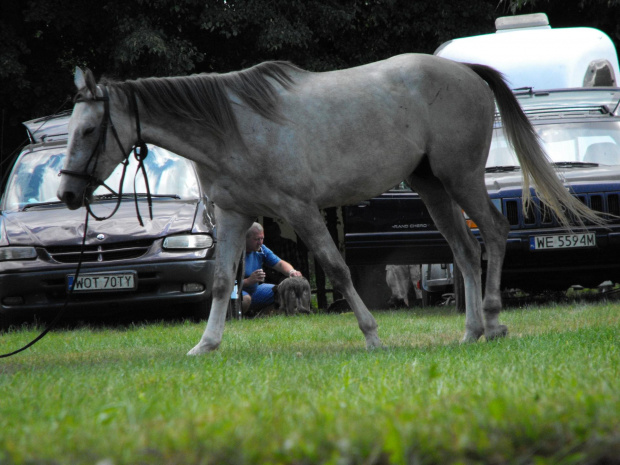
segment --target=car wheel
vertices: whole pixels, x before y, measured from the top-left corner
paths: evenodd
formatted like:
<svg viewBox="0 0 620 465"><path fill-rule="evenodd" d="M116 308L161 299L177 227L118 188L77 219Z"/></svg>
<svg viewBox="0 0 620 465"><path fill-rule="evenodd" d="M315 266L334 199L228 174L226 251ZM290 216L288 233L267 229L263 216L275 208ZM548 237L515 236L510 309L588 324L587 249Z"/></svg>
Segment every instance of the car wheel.
<svg viewBox="0 0 620 465"><path fill-rule="evenodd" d="M192 315L193 319L197 321L204 321L208 319L210 312L212 301L210 297L207 301L200 302L193 304Z"/></svg>
<svg viewBox="0 0 620 465"><path fill-rule="evenodd" d="M441 294L427 291L428 290L422 289L422 301L423 307L428 307L437 305L437 304L441 297Z"/></svg>
<svg viewBox="0 0 620 465"><path fill-rule="evenodd" d="M372 309L385 308L387 302L390 296L390 292L385 279L385 265L356 265L350 267L352 281L355 289L367 308Z"/></svg>
<svg viewBox="0 0 620 465"><path fill-rule="evenodd" d="M0 332L4 332L8 330L12 322L12 320L8 314L0 310Z"/></svg>

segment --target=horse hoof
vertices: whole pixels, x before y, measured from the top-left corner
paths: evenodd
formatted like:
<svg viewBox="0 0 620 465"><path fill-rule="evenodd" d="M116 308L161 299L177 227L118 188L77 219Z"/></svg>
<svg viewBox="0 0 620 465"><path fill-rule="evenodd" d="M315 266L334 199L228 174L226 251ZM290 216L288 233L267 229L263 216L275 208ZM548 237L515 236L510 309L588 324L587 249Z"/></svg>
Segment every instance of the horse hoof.
<svg viewBox="0 0 620 465"><path fill-rule="evenodd" d="M186 354L189 356L195 356L205 354L214 351L218 348L219 344L214 346L212 345L199 343Z"/></svg>
<svg viewBox="0 0 620 465"><path fill-rule="evenodd" d="M474 343L478 341L482 335L482 331L476 331L466 330L466 334L465 332L463 339L462 338L461 343Z"/></svg>
<svg viewBox="0 0 620 465"><path fill-rule="evenodd" d="M384 348L384 347L381 341L377 336L375 336L367 338L366 343L367 350L381 349Z"/></svg>
<svg viewBox="0 0 620 465"><path fill-rule="evenodd" d="M508 333L508 329L507 326L503 325L498 325L497 327L493 329L489 329L485 331L485 337L488 341L499 338L506 337Z"/></svg>

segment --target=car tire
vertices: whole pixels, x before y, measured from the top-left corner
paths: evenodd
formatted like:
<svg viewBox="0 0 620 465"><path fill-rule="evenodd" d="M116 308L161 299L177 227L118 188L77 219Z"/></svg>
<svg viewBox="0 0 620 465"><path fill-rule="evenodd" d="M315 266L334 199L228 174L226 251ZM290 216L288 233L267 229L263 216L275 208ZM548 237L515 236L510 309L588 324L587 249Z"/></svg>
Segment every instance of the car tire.
<svg viewBox="0 0 620 465"><path fill-rule="evenodd" d="M2 311L0 311L0 332L4 332L8 330L12 323L12 320L8 314Z"/></svg>
<svg viewBox="0 0 620 465"><path fill-rule="evenodd" d="M422 303L423 307L429 307L437 305L441 298L441 294L433 292L430 292L424 289L422 289Z"/></svg>
<svg viewBox="0 0 620 465"><path fill-rule="evenodd" d="M385 265L357 265L349 267L351 272L352 283L358 294L368 309L375 309L386 308L390 293L389 289L385 280Z"/></svg>
<svg viewBox="0 0 620 465"><path fill-rule="evenodd" d="M192 315L193 319L198 322L207 320L209 316L212 302L211 297L207 300L193 304Z"/></svg>

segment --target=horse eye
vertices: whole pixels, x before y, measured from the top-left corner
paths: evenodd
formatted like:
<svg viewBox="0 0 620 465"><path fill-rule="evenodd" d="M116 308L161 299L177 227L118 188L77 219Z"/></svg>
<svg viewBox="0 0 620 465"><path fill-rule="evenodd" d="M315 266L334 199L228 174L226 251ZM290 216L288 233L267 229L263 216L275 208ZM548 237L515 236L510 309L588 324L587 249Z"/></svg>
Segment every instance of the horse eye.
<svg viewBox="0 0 620 465"><path fill-rule="evenodd" d="M84 130L84 135L87 136L91 134L95 131L95 127L89 127Z"/></svg>

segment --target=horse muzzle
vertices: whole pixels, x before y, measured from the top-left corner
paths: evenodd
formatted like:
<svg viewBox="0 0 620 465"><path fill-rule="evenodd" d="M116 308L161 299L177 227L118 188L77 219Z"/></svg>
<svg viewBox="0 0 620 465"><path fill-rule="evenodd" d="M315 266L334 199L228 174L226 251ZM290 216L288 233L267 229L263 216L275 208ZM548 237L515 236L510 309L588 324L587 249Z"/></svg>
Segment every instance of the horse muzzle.
<svg viewBox="0 0 620 465"><path fill-rule="evenodd" d="M76 210L85 205L85 201L91 201L94 188L88 185L85 186L80 189L71 189L65 188L63 188L62 184L57 192L57 196L59 200L66 204L70 210Z"/></svg>
<svg viewBox="0 0 620 465"><path fill-rule="evenodd" d="M83 206L83 200L84 196L77 195L73 192L69 191L60 192L57 193L58 199L65 203L70 210L75 210Z"/></svg>

